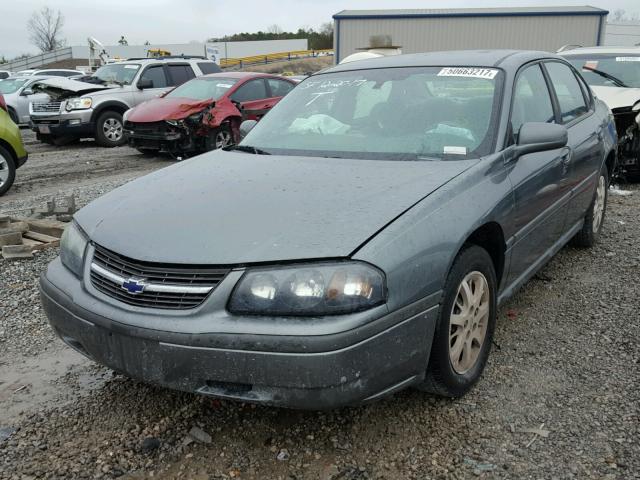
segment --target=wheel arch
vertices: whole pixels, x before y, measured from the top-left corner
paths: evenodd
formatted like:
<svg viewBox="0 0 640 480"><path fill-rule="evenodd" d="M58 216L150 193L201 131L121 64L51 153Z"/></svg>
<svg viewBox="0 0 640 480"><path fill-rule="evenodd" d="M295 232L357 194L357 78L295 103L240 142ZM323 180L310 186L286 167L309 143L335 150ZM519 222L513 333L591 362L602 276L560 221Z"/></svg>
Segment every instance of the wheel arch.
<svg viewBox="0 0 640 480"><path fill-rule="evenodd" d="M611 183L617 164L617 157L616 150L612 149L605 158L604 164L607 168L608 178L609 183Z"/></svg>
<svg viewBox="0 0 640 480"><path fill-rule="evenodd" d="M11 145L11 144L1 138L0 139L0 147L1 147L8 151L12 158L17 169L17 155L14 149Z"/></svg>
<svg viewBox="0 0 640 480"><path fill-rule="evenodd" d="M453 258L455 259L464 248L469 245L475 245L480 247L487 251L492 260L496 276L497 285L500 286L504 274L506 253L506 244L503 229L499 223L494 221L489 221L479 226L469 234L467 236Z"/></svg>
<svg viewBox="0 0 640 480"><path fill-rule="evenodd" d="M95 123L100 115L107 111L115 111L121 115L125 114L123 113L131 108L128 105L122 102L116 101L109 101L100 104L94 111L92 114L91 121Z"/></svg>

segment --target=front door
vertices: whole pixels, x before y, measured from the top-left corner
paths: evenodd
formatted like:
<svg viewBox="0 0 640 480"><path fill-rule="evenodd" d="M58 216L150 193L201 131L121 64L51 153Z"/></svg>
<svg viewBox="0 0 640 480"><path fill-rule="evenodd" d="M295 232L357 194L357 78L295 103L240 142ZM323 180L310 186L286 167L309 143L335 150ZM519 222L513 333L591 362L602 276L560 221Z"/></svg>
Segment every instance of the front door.
<svg viewBox="0 0 640 480"><path fill-rule="evenodd" d="M248 81L239 87L235 92L231 94L231 100L240 104L242 113L243 120L259 120L262 116L268 112L273 105L269 98L266 84L264 78L260 78Z"/></svg>
<svg viewBox="0 0 640 480"><path fill-rule="evenodd" d="M576 75L571 67L558 61L549 61L544 64L547 71L557 99L562 123L566 125L568 130L568 144L572 149L568 176L568 180L571 190L571 198L567 210L567 229L572 227L583 218L593 199L599 168L604 158L603 131L599 120L593 113L593 100L586 85Z"/></svg>
<svg viewBox="0 0 640 480"><path fill-rule="evenodd" d="M564 148L530 154L511 160L507 167L513 190L515 206L513 218L515 237L511 258L508 284L526 274L543 255L559 240L564 228L566 217L566 207L569 197L568 173L571 154L570 146ZM547 122L552 123L557 121L551 94L540 63L535 63L520 70L515 83L511 114L511 127L513 134L513 143L517 142L517 137L520 127L527 122Z"/></svg>
<svg viewBox="0 0 640 480"><path fill-rule="evenodd" d="M149 88L139 89L137 88L134 92L135 105L157 97L161 95L171 87L170 83L167 77L165 68L163 64L154 64L146 67L142 72L137 80L136 84L142 80L151 80L153 86Z"/></svg>

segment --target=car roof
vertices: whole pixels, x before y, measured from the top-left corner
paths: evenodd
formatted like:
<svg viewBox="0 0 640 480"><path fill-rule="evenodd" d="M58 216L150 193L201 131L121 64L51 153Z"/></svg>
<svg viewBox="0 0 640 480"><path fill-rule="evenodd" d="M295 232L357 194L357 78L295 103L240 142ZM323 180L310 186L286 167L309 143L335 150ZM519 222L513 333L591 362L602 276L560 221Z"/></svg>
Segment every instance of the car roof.
<svg viewBox="0 0 640 480"><path fill-rule="evenodd" d="M633 54L640 55L640 47L610 46L604 46L600 47L579 47L564 51L559 54L563 56L567 57L575 55L592 54Z"/></svg>
<svg viewBox="0 0 640 480"><path fill-rule="evenodd" d="M323 70L320 74L355 70L379 68L410 67L440 66L463 67L496 67L506 69L517 69L521 65L537 59L546 58L562 59L557 55L550 52L522 50L497 50L471 50L445 51L386 56L362 60L339 65Z"/></svg>

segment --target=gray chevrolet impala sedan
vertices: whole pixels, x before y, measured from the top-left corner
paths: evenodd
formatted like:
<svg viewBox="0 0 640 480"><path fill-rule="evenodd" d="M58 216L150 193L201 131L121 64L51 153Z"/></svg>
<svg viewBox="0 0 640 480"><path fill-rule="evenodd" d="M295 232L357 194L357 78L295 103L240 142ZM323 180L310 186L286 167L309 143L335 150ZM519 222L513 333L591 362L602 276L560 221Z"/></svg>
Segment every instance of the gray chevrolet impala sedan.
<svg viewBox="0 0 640 480"><path fill-rule="evenodd" d="M449 397L463 396L481 376L491 348L497 308L569 241L587 248L599 239L606 207L608 182L616 161L616 132L608 108L593 95L577 71L562 58L546 53L501 50L432 53L379 58L339 65L304 80L257 124L244 123L245 139L236 147L195 157L131 182L107 194L80 210L63 237L60 255L41 277L42 300L52 327L64 342L93 360L133 378L171 388L223 398L304 409L320 409L371 401L410 386ZM176 121L166 128L184 128Z"/></svg>

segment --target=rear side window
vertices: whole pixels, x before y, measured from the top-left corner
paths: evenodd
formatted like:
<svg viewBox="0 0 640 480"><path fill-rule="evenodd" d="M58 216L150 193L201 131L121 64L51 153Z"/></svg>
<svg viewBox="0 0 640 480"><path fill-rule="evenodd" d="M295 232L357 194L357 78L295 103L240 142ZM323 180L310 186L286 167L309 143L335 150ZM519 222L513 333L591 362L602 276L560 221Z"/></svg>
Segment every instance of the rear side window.
<svg viewBox="0 0 640 480"><path fill-rule="evenodd" d="M169 72L172 80L172 85L180 85L185 82L195 77L195 75L192 69L189 65L168 65Z"/></svg>
<svg viewBox="0 0 640 480"><path fill-rule="evenodd" d="M588 109L582 90L574 73L567 65L557 62L547 62L545 65L548 72L560 106L562 123L568 123L586 113Z"/></svg>
<svg viewBox="0 0 640 480"><path fill-rule="evenodd" d="M153 83L153 88L163 88L169 86L166 78L164 69L162 65L156 65L147 68L141 75L141 79L150 79Z"/></svg>
<svg viewBox="0 0 640 480"><path fill-rule="evenodd" d="M536 64L525 69L521 72L516 81L513 102L511 117L511 125L515 140L521 127L524 123L531 122L538 122L551 123L555 121L553 108L548 88L540 66Z"/></svg>
<svg viewBox="0 0 640 480"><path fill-rule="evenodd" d="M293 89L294 85L287 81L276 79L269 78L267 81L269 85L271 92L271 97L283 97Z"/></svg>
<svg viewBox="0 0 640 480"><path fill-rule="evenodd" d="M222 72L219 66L213 62L199 62L197 64L200 69L204 75L209 74Z"/></svg>
<svg viewBox="0 0 640 480"><path fill-rule="evenodd" d="M267 98L267 94L264 79L256 79L248 82L241 86L232 96L232 100L239 102L245 102Z"/></svg>

